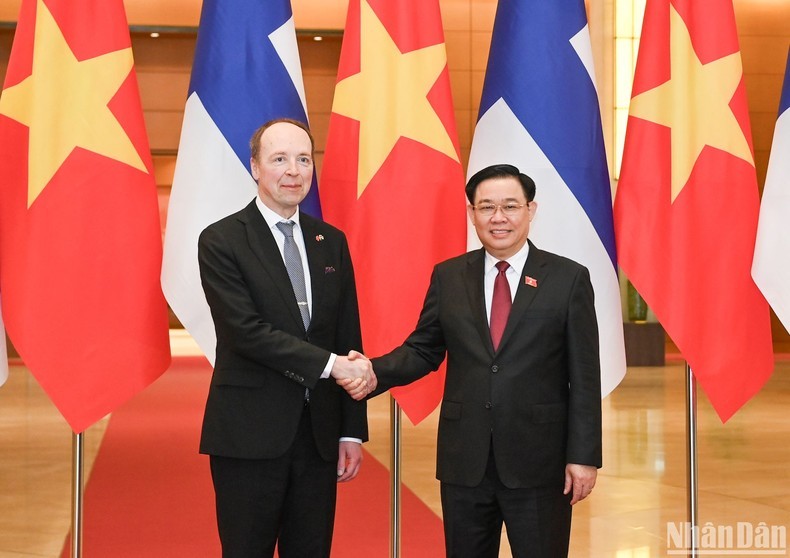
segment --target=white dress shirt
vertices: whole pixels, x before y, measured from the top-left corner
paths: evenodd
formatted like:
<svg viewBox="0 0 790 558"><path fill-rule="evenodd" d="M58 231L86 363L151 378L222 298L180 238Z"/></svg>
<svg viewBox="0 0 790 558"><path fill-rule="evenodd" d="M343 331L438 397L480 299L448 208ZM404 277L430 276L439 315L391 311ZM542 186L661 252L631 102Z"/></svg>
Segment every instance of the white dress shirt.
<svg viewBox="0 0 790 558"><path fill-rule="evenodd" d="M529 244L525 243L523 247L515 254L506 260L510 266L505 273L510 289L511 301L514 300L520 281L521 274L528 256L529 248ZM484 287L486 310L488 322L490 322L493 291L495 279L499 272L495 266L500 260L486 251L484 265Z"/></svg>
<svg viewBox="0 0 790 558"><path fill-rule="evenodd" d="M278 223L289 221L293 221L295 224L293 228L293 237L299 251L300 257L302 261L302 267L305 277L305 284L309 314L312 316L312 295L311 282L304 238L299 219L300 215L298 205L294 214L288 219L284 218L264 204L259 196L255 196L256 204L272 233L284 262L284 251L285 235L281 232L277 226ZM329 378L333 366L337 357L336 353L331 353L326 365L321 375L321 379ZM362 444L362 439L341 437L339 441L352 441Z"/></svg>

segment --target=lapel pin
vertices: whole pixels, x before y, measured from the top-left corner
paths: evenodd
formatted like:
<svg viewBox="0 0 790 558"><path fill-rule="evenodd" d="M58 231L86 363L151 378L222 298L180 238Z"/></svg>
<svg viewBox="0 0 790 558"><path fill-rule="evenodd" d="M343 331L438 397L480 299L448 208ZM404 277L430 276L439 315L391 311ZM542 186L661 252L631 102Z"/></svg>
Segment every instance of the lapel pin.
<svg viewBox="0 0 790 558"><path fill-rule="evenodd" d="M531 287L537 287L537 280L534 278L529 276L525 276L525 284Z"/></svg>
<svg viewBox="0 0 790 558"><path fill-rule="evenodd" d="M334 267L332 266L328 266L326 267L325 268L325 274L333 273L336 271Z"/></svg>
<svg viewBox="0 0 790 558"><path fill-rule="evenodd" d="M320 242L324 240L324 236L320 234L318 236L317 234L315 238L317 242Z"/></svg>

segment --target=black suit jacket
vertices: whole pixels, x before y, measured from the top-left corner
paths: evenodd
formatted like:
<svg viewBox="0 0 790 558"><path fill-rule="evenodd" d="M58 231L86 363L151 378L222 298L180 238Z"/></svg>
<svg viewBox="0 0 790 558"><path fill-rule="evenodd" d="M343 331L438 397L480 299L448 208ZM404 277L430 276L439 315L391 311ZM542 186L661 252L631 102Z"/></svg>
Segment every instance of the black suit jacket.
<svg viewBox="0 0 790 558"><path fill-rule="evenodd" d="M332 351L343 356L351 349L362 350L358 308L353 269L346 240L342 232L328 224L301 213L300 222L304 237L312 286L311 324L305 332L286 268L271 231L253 200L246 208L207 227L200 235L198 249L201 279L217 333L216 361L206 406L200 445L200 453L241 458L271 458L281 456L293 442L303 409L305 388L309 388L313 431L321 457L328 461L337 460L339 439L342 435L367 440L366 404L352 400L332 379L319 379Z"/></svg>
<svg viewBox="0 0 790 558"><path fill-rule="evenodd" d="M487 321L484 296L484 251L479 249L436 265L417 326L402 346L372 362L380 384L376 393L411 382L438 368L447 353L448 365L438 430L437 478L443 482L475 487L483 478L492 441L499 479L509 488L562 485L567 462L601 466L601 422L599 345L593 293L587 269L571 260L540 250L530 243L529 253L500 346L494 352ZM533 278L538 286L528 285Z"/></svg>

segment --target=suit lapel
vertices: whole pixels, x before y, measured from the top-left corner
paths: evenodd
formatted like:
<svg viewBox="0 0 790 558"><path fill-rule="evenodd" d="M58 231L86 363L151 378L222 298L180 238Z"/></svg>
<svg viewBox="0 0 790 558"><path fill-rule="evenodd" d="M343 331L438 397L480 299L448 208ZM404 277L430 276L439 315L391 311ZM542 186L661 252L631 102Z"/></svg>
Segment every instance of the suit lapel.
<svg viewBox="0 0 790 558"><path fill-rule="evenodd" d="M317 221L309 216L302 212L300 215L300 225L302 229L306 251L311 282L312 305L311 320L311 325L321 315L325 292L323 288L325 284L324 277L326 270L324 252L321 248L320 242L324 241L323 236L317 234L318 230Z"/></svg>
<svg viewBox="0 0 790 558"><path fill-rule="evenodd" d="M301 315L291 283L281 254L271 231L256 205L255 199L245 209L240 218L245 224L250 249L259 261L264 272L270 276L277 289L280 296L284 301L292 301L287 306L292 317L299 325L303 327Z"/></svg>
<svg viewBox="0 0 790 558"><path fill-rule="evenodd" d="M484 277L484 251L482 248L467 254L467 263L464 281L466 286L470 309L472 313L473 321L484 345L492 355L494 353L485 306Z"/></svg>
<svg viewBox="0 0 790 558"><path fill-rule="evenodd" d="M500 351L506 344L509 338L515 331L521 317L531 304L538 292L539 288L545 284L544 280L548 271L545 265L545 259L541 250L537 249L529 240L529 254L520 276L517 290L508 320L499 347Z"/></svg>

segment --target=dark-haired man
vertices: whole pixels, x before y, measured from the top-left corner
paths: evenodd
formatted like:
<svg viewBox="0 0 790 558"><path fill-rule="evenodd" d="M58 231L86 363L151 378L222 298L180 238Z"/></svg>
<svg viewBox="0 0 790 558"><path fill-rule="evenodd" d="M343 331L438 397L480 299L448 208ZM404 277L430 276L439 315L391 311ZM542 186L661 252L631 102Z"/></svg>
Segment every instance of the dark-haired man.
<svg viewBox="0 0 790 558"><path fill-rule="evenodd" d="M526 239L537 208L534 182L512 165L493 165L474 174L467 185L468 214L484 247L436 265L417 326L404 344L388 354L371 360L380 386L375 393L413 381L438 368L447 355L448 365L438 428L437 477L440 481L447 556L455 558L497 558L503 520L514 557L567 557L572 506L592 491L601 462L601 417L598 337L592 287L587 269L568 259L541 250Z"/></svg>

